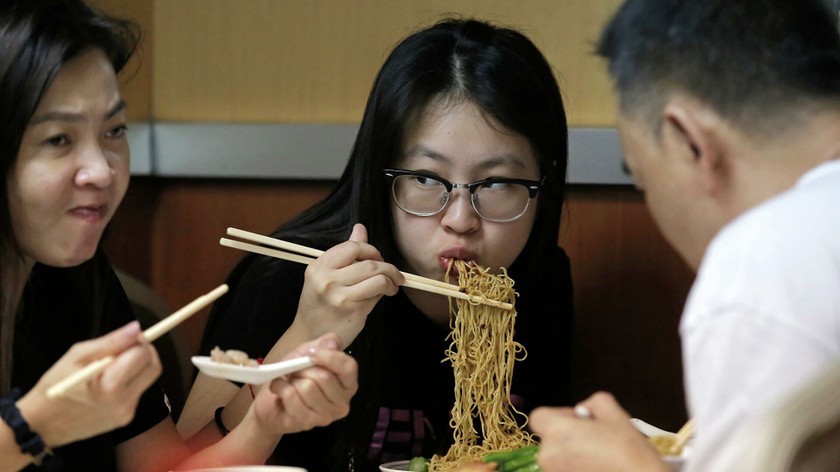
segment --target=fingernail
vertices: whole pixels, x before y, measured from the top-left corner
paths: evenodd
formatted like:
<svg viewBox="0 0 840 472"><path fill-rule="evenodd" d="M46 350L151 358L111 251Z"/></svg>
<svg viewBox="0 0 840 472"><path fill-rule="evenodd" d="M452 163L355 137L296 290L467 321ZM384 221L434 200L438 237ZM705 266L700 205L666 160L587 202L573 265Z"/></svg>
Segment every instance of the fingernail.
<svg viewBox="0 0 840 472"><path fill-rule="evenodd" d="M586 407L582 405L579 404L574 407L574 411L577 417L583 419L591 419L592 417L591 411Z"/></svg>
<svg viewBox="0 0 840 472"><path fill-rule="evenodd" d="M135 337L140 331L140 326L138 321L132 321L124 326L122 329L123 333L128 337Z"/></svg>

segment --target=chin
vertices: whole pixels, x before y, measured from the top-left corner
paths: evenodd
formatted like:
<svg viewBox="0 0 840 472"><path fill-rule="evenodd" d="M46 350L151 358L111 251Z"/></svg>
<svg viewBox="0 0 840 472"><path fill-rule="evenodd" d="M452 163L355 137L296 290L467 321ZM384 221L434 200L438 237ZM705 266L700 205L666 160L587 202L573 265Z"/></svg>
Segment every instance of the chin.
<svg viewBox="0 0 840 472"><path fill-rule="evenodd" d="M69 254L58 255L55 257L39 261L45 264L55 267L65 268L74 267L84 263L93 258L96 251L96 247L89 249L76 250Z"/></svg>

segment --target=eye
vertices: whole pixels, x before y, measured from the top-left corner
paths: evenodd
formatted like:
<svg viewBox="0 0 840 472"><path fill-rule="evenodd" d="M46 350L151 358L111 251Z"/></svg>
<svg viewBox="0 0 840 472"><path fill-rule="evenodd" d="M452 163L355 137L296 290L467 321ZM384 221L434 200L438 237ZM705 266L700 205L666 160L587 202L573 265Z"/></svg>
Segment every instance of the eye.
<svg viewBox="0 0 840 472"><path fill-rule="evenodd" d="M440 186L441 184L440 182L432 178L426 176L418 175L413 177L414 182L421 187L427 188L431 188L436 186Z"/></svg>
<svg viewBox="0 0 840 472"><path fill-rule="evenodd" d="M115 139L119 139L125 136L128 128L125 124L121 124L111 129L106 133L106 137Z"/></svg>
<svg viewBox="0 0 840 472"><path fill-rule="evenodd" d="M69 138L66 134L59 135L53 136L45 140L45 144L52 146L62 146L66 145L70 143Z"/></svg>

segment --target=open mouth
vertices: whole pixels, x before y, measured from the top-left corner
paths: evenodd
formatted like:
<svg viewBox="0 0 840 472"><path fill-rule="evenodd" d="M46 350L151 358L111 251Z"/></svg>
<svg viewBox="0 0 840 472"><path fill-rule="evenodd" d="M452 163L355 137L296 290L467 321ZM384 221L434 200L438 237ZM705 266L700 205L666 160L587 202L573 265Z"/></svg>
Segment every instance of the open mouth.
<svg viewBox="0 0 840 472"><path fill-rule="evenodd" d="M457 278L459 275L459 271L457 262L461 262L465 263L469 267L475 265L475 260L467 260L454 258L442 257L441 260L441 265L445 272L451 277Z"/></svg>

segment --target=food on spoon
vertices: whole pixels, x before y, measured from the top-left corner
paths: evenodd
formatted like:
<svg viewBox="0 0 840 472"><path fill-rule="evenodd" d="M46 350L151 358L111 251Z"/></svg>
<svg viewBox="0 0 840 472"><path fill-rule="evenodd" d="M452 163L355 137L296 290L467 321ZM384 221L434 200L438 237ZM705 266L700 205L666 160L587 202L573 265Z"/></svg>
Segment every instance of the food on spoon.
<svg viewBox="0 0 840 472"><path fill-rule="evenodd" d="M233 349L223 350L216 346L210 353L211 360L219 363L232 364L251 367L255 367L259 366L259 361L252 359L243 351Z"/></svg>
<svg viewBox="0 0 840 472"><path fill-rule="evenodd" d="M676 436L668 436L656 435L648 438L649 443L663 456L668 455L682 455L682 448L679 450L672 453L671 448L674 443L676 439Z"/></svg>

